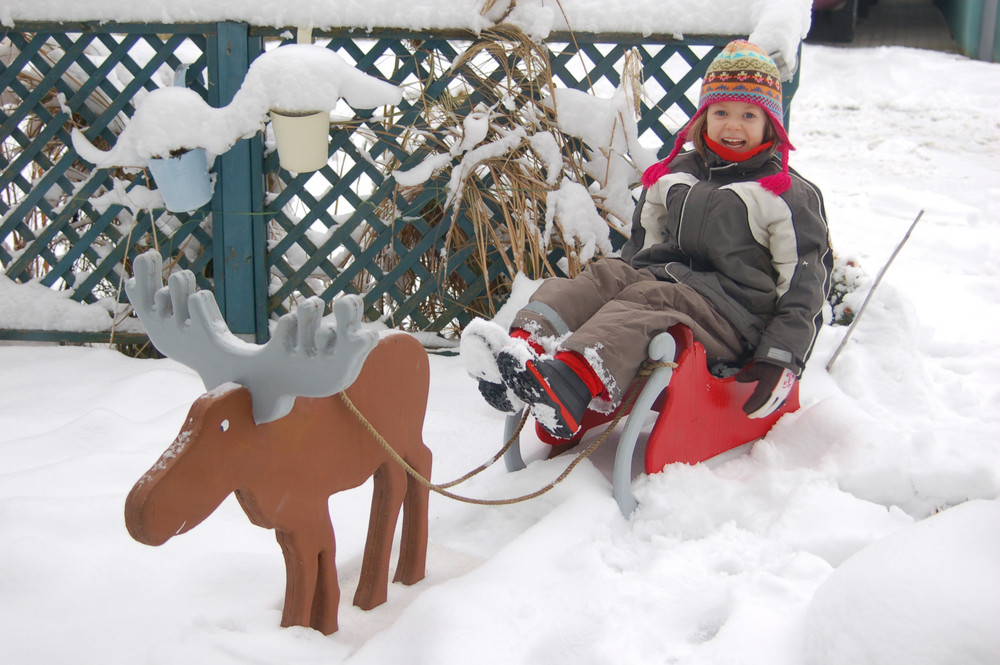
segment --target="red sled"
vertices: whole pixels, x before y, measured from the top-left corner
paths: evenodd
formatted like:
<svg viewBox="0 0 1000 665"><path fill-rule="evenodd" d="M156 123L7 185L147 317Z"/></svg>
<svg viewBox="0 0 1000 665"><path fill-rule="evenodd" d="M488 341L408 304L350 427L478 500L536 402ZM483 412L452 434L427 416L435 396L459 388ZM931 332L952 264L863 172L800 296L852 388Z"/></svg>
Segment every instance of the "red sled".
<svg viewBox="0 0 1000 665"><path fill-rule="evenodd" d="M768 417L749 419L741 408L757 384L737 382L735 376L720 379L709 372L704 345L695 341L689 327L678 325L652 339L649 348L649 358L658 362L673 360L676 366L658 366L647 379L626 418L616 454L613 476L613 493L624 515L630 514L637 504L631 492L632 457L649 411L657 411L658 415L647 439L645 450L645 473L659 473L670 463L696 464L763 437L782 416L799 408L799 385L795 383L784 404ZM582 420L582 429L570 440L555 438L536 423L536 434L540 440L551 445L566 446L577 443L593 428L613 420L618 412L604 413L588 410ZM517 470L525 467L517 440L506 453L505 460L508 470ZM504 440L509 440L520 421L521 413L507 417Z"/></svg>

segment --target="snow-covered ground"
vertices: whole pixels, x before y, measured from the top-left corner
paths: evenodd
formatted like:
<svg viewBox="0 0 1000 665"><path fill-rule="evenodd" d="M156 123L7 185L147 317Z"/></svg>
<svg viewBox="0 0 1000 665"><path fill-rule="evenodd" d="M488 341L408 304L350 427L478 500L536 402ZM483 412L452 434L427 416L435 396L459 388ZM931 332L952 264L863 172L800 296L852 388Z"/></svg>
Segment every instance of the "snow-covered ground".
<svg viewBox="0 0 1000 665"><path fill-rule="evenodd" d="M359 574L370 496L370 484L331 499L343 598L339 631L329 637L305 628L279 628L284 586L284 562L272 533L251 525L231 497L199 527L154 549L130 540L122 517L125 494L172 440L203 385L193 372L168 360L133 360L104 349L16 345L0 346L0 660L11 665L313 663L466 665L470 663L640 663L812 665L873 664L990 665L1000 660L1000 344L1000 66L940 53L900 48L840 49L807 45L803 52L804 76L791 119L792 164L825 192L833 242L841 255L855 257L873 278L922 208L926 214L893 264L841 357L829 372L824 367L845 334L844 327L825 327L802 383L803 409L780 422L767 438L733 456L706 465L673 467L634 482L640 508L625 520L610 495L611 442L578 467L563 484L537 500L506 507L476 507L432 495L427 579L410 588L392 584L387 603L367 613L349 605ZM430 406L423 436L435 455L434 480L450 480L489 457L501 444L503 419L482 402L457 357L432 356ZM458 489L484 499L514 496L536 489L558 475L571 459L557 458L509 475L500 464Z"/></svg>

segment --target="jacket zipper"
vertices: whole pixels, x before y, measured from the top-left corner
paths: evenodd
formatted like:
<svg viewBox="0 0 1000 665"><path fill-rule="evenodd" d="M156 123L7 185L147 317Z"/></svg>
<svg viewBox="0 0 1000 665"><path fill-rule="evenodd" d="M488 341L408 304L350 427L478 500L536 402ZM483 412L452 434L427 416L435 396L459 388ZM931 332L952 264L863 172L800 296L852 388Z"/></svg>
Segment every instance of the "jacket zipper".
<svg viewBox="0 0 1000 665"><path fill-rule="evenodd" d="M692 267L691 262L691 258L682 246L681 239L685 218L688 200L693 189L694 185L690 185L685 193L684 199L682 204L678 221L677 234L677 246L679 251L687 257L689 266Z"/></svg>

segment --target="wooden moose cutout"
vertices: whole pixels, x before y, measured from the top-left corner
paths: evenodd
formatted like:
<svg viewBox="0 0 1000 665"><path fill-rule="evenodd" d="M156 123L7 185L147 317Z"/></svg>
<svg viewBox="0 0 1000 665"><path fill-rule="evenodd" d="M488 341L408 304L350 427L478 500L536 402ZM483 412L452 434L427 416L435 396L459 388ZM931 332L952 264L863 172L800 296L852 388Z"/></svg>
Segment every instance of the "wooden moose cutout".
<svg viewBox="0 0 1000 665"><path fill-rule="evenodd" d="M264 346L244 342L228 331L211 292L195 291L194 277L188 270L173 274L163 288L159 253L149 252L137 258L125 290L155 346L164 354L199 371L209 391L197 399L173 444L135 485L126 500L125 519L129 533L139 542L156 546L204 521L232 491L252 523L275 531L285 559L287 581L281 626L302 625L330 634L338 629L339 586L335 562L335 539L328 508L328 496L375 478L368 533L354 604L368 610L386 601L391 548L400 508L404 514L395 581L413 585L425 576L429 489L406 474L336 394L342 391L398 454L425 478L430 478L432 455L421 439L429 385L429 366L426 352L415 338L398 332L381 337L360 327L362 304L356 296L345 296L334 304L334 325L324 324L322 300L313 297L279 320L272 339Z"/></svg>

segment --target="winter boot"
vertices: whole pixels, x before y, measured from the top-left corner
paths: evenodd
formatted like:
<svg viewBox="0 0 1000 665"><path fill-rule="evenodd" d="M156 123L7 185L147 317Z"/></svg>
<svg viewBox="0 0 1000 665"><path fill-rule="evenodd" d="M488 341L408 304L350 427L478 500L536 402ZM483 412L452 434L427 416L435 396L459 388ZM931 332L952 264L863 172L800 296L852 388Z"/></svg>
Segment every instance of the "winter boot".
<svg viewBox="0 0 1000 665"><path fill-rule="evenodd" d="M478 379L478 389L482 396L488 404L499 411L511 414L522 412L524 405L503 382L497 383L488 381L484 379Z"/></svg>
<svg viewBox="0 0 1000 665"><path fill-rule="evenodd" d="M592 397L587 385L566 363L550 358L531 358L519 357L509 349L504 349L497 357L497 364L505 384L511 388L517 398L531 405L531 411L537 422L556 438L570 439L580 428L581 420Z"/></svg>
<svg viewBox="0 0 1000 665"><path fill-rule="evenodd" d="M500 411L508 413L518 413L526 406L505 384L497 367L497 354L506 347L516 348L519 355L523 354L525 348L532 357L537 357L525 340L511 338L505 329L492 321L476 318L467 326L462 335L460 343L460 354L468 374L478 380L479 391L489 405Z"/></svg>

